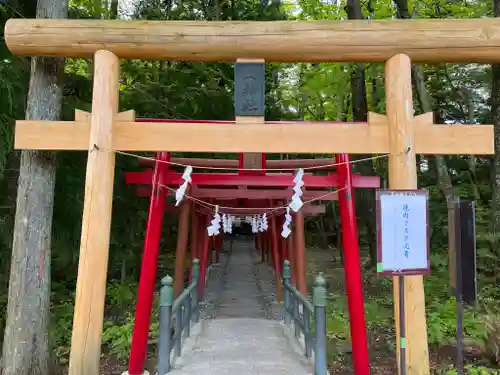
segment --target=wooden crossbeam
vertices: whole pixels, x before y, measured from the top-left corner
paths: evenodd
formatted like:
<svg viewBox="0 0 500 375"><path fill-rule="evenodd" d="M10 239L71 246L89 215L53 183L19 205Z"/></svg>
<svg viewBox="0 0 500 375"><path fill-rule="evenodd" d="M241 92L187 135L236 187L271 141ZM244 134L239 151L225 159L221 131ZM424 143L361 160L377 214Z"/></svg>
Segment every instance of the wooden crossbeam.
<svg viewBox="0 0 500 375"><path fill-rule="evenodd" d="M238 189L216 188L200 188L196 186L192 186L190 193L190 196L200 199L212 198L225 199L247 199L251 200L258 199L283 199L287 200L291 199L293 192L291 189ZM325 190L305 190L302 199L305 201L316 199L324 201L333 201L338 200L338 193ZM136 189L137 196L142 197L150 196L153 188L149 186L141 186ZM169 192L169 195L176 195L172 192Z"/></svg>
<svg viewBox="0 0 500 375"><path fill-rule="evenodd" d="M302 124L276 123L271 125L259 123L233 124L189 123L163 123L124 121L116 121L113 140L113 149L124 151L214 152L308 153L382 154L390 152L389 139L389 130L386 116L373 114L368 124L352 123L333 124L313 123ZM458 155L463 154L486 155L494 154L493 125L455 125L433 124L429 113L414 117L414 152L418 154L437 154ZM88 150L89 144L90 126L88 121L16 121L15 138L15 149L60 150Z"/></svg>
<svg viewBox="0 0 500 375"><path fill-rule="evenodd" d="M306 159L295 159L273 160L266 160L265 167L268 169L294 169L315 167L314 171L326 171L335 170L335 158L318 158L312 159L308 158ZM178 163L184 165L189 165L201 167L211 167L233 169L239 168L239 160L233 159L219 159L201 158L179 157L173 157L169 160L174 163ZM150 168L154 166L155 160L141 159L138 162L139 167ZM178 167L172 164L171 168L176 168Z"/></svg>
<svg viewBox="0 0 500 375"><path fill-rule="evenodd" d="M305 205L300 209L303 211L304 215L310 217L319 215L325 213L326 209L325 205ZM269 212L269 209L265 210L247 210L243 208L237 208L229 210L224 210L233 215L251 215L267 213ZM178 215L180 212L180 207L172 206L166 206L165 213ZM197 209L203 214L213 216L213 210L203 206L199 206Z"/></svg>
<svg viewBox="0 0 500 375"><path fill-rule="evenodd" d="M294 187L293 174L269 174L258 176L249 176L226 173L193 173L191 176L192 180L191 185L216 187L227 186L277 187ZM304 175L303 180L307 187L312 188L328 188L335 187L339 185L337 174L331 173L327 175L313 175L308 173ZM126 172L125 177L126 184L152 184L153 170L147 170L139 172ZM376 188L380 187L380 180L379 176L362 176L358 174L353 174L353 188ZM182 174L170 171L165 173L164 178L162 183L169 185L179 185L183 183Z"/></svg>
<svg viewBox="0 0 500 375"><path fill-rule="evenodd" d="M236 215L255 215L260 214L269 213L269 208L259 209L260 208L251 209L251 210L239 207L228 209L221 209L221 212ZM326 210L325 205L320 204L316 205L306 204L301 208L301 212L306 216L315 216L320 214L324 214ZM207 215L213 215L213 210L209 208L201 206L199 209L201 212ZM283 214L283 210L281 210L280 214Z"/></svg>
<svg viewBox="0 0 500 375"><path fill-rule="evenodd" d="M500 56L497 52L500 45L500 19L442 19L410 20L282 21L267 22L245 21L202 22L198 21L152 21L20 19L7 20L4 33L7 46L16 55L41 56L91 57L99 48L108 50L122 58L133 59L212 61L234 61L239 58L260 58L270 61L308 62L312 61L361 62L383 62L393 56L403 53L409 55L414 62L476 62L489 63L500 62Z"/></svg>

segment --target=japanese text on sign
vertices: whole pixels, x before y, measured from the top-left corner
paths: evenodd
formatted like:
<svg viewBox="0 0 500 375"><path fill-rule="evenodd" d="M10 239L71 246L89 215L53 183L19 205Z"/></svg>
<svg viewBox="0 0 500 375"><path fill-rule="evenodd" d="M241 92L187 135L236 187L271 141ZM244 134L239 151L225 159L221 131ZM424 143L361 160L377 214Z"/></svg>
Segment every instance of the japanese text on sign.
<svg viewBox="0 0 500 375"><path fill-rule="evenodd" d="M243 63L239 62L235 64L235 116L264 116L265 82L265 63Z"/></svg>
<svg viewBox="0 0 500 375"><path fill-rule="evenodd" d="M405 258L409 258L409 249L410 251L409 242L409 232L408 228L409 220L409 208L407 203L402 204L402 208L403 214L402 212L404 227L403 237L404 249L404 254Z"/></svg>
<svg viewBox="0 0 500 375"><path fill-rule="evenodd" d="M420 191L378 191L377 196L379 207L377 218L378 240L378 272L396 274L410 274L425 273L429 270L427 223L428 196L426 192Z"/></svg>
<svg viewBox="0 0 500 375"><path fill-rule="evenodd" d="M244 86L242 94L243 99L242 108L243 112L253 112L258 109L256 100L256 96L258 91L256 85L256 77L252 76L245 77L244 82Z"/></svg>

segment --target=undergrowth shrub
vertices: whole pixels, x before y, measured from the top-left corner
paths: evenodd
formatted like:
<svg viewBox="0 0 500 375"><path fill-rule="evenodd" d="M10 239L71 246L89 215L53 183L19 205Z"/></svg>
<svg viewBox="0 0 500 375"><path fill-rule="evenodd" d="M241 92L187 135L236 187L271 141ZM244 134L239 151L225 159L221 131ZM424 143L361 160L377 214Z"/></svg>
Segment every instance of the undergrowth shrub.
<svg viewBox="0 0 500 375"><path fill-rule="evenodd" d="M487 332L486 347L487 352L491 360L495 362L496 366L500 364L500 318L496 315L490 314L485 317L485 324Z"/></svg>
<svg viewBox="0 0 500 375"><path fill-rule="evenodd" d="M428 301L427 306L427 321L429 344L442 345L448 343L456 337L456 302L454 296L444 300L436 300ZM463 316L463 326L464 336L481 343L485 342L487 336L487 332L483 316L475 311L471 308L465 306Z"/></svg>

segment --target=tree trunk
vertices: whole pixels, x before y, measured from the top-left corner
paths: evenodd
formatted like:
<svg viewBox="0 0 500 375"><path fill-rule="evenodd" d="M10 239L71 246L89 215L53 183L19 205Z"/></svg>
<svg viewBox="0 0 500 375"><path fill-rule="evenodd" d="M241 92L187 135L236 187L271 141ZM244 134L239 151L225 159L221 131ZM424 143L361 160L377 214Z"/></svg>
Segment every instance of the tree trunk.
<svg viewBox="0 0 500 375"><path fill-rule="evenodd" d="M50 299L50 278L51 238L56 162L55 154L51 152L32 151L26 150L21 155L14 229L8 299L7 318L3 346L3 366L2 375L47 375L53 372L49 370L50 357L48 334ZM30 83L27 106L26 120L60 120L63 90L60 80L63 71L64 59L37 57L32 59ZM67 18L68 0L38 0L37 18Z"/></svg>
<svg viewBox="0 0 500 375"><path fill-rule="evenodd" d="M357 206L363 220L362 222L365 228L370 257L370 265L375 266L377 262L376 229L375 204L373 192L364 191L360 191L356 195L359 199ZM356 122L363 122L367 121L368 106L365 79L365 68L364 64L354 64L351 76L352 110L352 120ZM361 4L359 0L348 0L345 9L349 19L364 19ZM356 166L357 171L363 175L375 175L373 164L369 161L365 162L359 163ZM366 158L372 155L359 155L358 158Z"/></svg>
<svg viewBox="0 0 500 375"><path fill-rule="evenodd" d="M455 194L455 193L444 156L435 154L434 159L436 165L438 184L445 198L448 206ZM425 86L425 80L421 68L416 65L412 65L412 78L416 93L421 106L422 112L424 113L433 111L431 98ZM394 2L397 6L398 12L398 16L403 19L410 19L411 17L408 7L408 0L394 0Z"/></svg>
<svg viewBox="0 0 500 375"><path fill-rule="evenodd" d="M491 175L491 187L492 193L491 210L490 229L493 235L494 242L493 247L496 248L500 238L500 64L492 64L492 82L491 103L491 107L494 130L494 137L495 153L493 159ZM493 0L493 9L494 17L500 17L500 0Z"/></svg>
<svg viewBox="0 0 500 375"><path fill-rule="evenodd" d="M118 17L119 0L111 0L110 11L110 19L117 19Z"/></svg>
<svg viewBox="0 0 500 375"><path fill-rule="evenodd" d="M451 200L455 194L455 193L444 156L440 155L434 155L434 159L437 172L438 184L447 202ZM433 108L431 98L425 86L425 83L422 71L420 67L416 65L412 65L412 78L421 107L423 113L432 112ZM442 119L436 119L436 123L441 123Z"/></svg>
<svg viewBox="0 0 500 375"><path fill-rule="evenodd" d="M477 180L476 175L476 157L473 155L471 155L468 160L469 169L469 173L470 193L474 200L479 201L481 200L480 192L478 188ZM467 106L468 124L474 124L475 120L474 116L475 110L473 99L473 95L472 92L467 92L464 96L467 101Z"/></svg>

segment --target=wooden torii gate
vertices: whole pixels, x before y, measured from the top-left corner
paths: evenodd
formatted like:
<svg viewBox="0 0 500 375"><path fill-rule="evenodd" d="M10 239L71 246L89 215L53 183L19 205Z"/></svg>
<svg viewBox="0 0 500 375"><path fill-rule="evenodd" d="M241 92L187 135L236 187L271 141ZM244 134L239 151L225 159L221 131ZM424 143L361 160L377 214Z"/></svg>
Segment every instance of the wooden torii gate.
<svg viewBox="0 0 500 375"><path fill-rule="evenodd" d="M14 54L28 56L62 56L94 58L93 104L90 121L16 121L15 149L64 150L88 150L88 157L80 255L69 371L70 375L98 375L99 367L111 217L115 156L113 150L133 151L291 153L389 154L389 188L394 189L413 189L417 187L416 154L493 154L493 127L482 125L434 125L431 113L414 117L411 80L411 62L500 62L500 19L463 20L307 21L253 22L139 21L12 19L6 23L5 38L8 47ZM269 126L256 121L244 125L220 124L216 127L195 122L179 124L138 123L129 119L121 120L118 115L119 79L119 58L212 61L234 61L241 57L259 58L268 61L322 61L385 62L386 116L379 115L367 124L335 124L309 123L306 127L300 124L278 123ZM429 365L423 282L422 276L406 276L405 281L407 374L429 374ZM398 310L398 287L395 279L394 309ZM396 310L396 328L400 316Z"/></svg>

